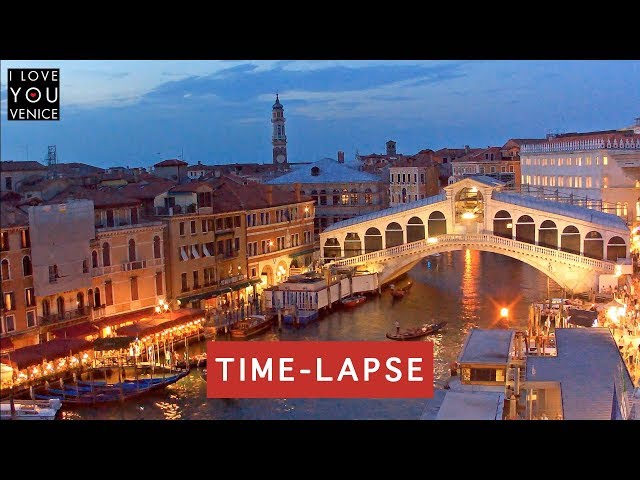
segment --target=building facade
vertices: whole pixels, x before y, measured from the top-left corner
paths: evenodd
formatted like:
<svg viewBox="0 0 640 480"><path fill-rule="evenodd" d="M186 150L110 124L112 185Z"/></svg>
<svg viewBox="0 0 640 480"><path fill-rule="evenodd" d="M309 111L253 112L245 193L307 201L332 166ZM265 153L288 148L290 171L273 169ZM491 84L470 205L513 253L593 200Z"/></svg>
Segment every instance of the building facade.
<svg viewBox="0 0 640 480"><path fill-rule="evenodd" d="M521 179L523 187L534 192L539 192L547 197L602 210L616 215L624 219L628 225L636 225L640 219L640 135L632 130L607 131L550 135L546 142L523 145L520 152L521 162Z"/></svg>
<svg viewBox="0 0 640 480"><path fill-rule="evenodd" d="M439 169L430 158L421 158L407 157L398 160L389 169L389 206L394 206L436 195L440 192Z"/></svg>
<svg viewBox="0 0 640 480"><path fill-rule="evenodd" d="M27 179L46 178L47 174L47 167L35 161L2 161L0 164L0 194L10 191L18 191L23 181Z"/></svg>
<svg viewBox="0 0 640 480"><path fill-rule="evenodd" d="M291 171L285 174L267 182L267 184L285 186L292 190L296 184L300 184L301 196L310 195L315 201L314 235L316 238L323 229L336 222L382 209L387 207L387 184L376 176L330 158L326 158L319 161L303 165L291 165Z"/></svg>
<svg viewBox="0 0 640 480"><path fill-rule="evenodd" d="M469 153L463 156L455 158L451 161L452 169L452 177L448 183L452 183L461 179L467 176L478 175L485 175L503 182L507 187L519 189L520 185L520 163L519 159L510 157L503 157L502 147L489 147L486 149L475 149Z"/></svg>
<svg viewBox="0 0 640 480"><path fill-rule="evenodd" d="M1 202L0 207L1 214L0 223L0 275L2 287L0 309L0 350L8 350L33 343L26 333L35 330L37 323L36 300L34 290L30 235L28 224L28 217L24 210L9 205Z"/></svg>

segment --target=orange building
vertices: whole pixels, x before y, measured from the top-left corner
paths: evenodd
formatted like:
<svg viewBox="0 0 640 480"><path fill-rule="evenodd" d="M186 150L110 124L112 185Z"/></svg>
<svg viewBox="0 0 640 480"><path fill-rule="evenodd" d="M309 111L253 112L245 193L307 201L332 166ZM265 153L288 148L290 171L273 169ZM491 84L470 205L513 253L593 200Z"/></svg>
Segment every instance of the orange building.
<svg viewBox="0 0 640 480"><path fill-rule="evenodd" d="M33 282L30 238L28 224L28 217L24 210L9 204L3 201L0 205L0 274L2 290L2 299L0 305L0 350L5 351L13 348L34 343L28 334L34 331L37 335L37 324L36 301Z"/></svg>

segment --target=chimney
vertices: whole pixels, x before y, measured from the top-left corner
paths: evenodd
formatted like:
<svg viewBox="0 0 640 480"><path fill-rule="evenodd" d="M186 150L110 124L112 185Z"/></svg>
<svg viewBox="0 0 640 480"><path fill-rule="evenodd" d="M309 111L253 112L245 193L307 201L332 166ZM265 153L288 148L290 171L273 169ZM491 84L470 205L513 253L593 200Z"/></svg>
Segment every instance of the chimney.
<svg viewBox="0 0 640 480"><path fill-rule="evenodd" d="M273 203L273 186L271 185L267 185L266 188L266 196L268 205L271 206Z"/></svg>
<svg viewBox="0 0 640 480"><path fill-rule="evenodd" d="M464 149L466 154L468 154L470 152L470 148L469 145L465 145Z"/></svg>
<svg viewBox="0 0 640 480"><path fill-rule="evenodd" d="M301 200L301 184L299 183L295 183L294 186L295 196L296 202L300 202Z"/></svg>
<svg viewBox="0 0 640 480"><path fill-rule="evenodd" d="M338 163L344 163L344 151L338 151L337 157L338 161Z"/></svg>

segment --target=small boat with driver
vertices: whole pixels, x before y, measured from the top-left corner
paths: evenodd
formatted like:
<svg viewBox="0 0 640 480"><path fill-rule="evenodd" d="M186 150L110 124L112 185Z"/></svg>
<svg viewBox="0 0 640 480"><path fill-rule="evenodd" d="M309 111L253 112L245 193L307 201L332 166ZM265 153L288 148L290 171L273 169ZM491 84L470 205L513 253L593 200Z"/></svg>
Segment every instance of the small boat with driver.
<svg viewBox="0 0 640 480"><path fill-rule="evenodd" d="M386 335L386 338L393 340L403 341L404 340L411 340L423 337L437 332L443 328L447 324L446 320L442 322L433 324L425 324L420 327L416 327L398 331L393 333L389 331Z"/></svg>

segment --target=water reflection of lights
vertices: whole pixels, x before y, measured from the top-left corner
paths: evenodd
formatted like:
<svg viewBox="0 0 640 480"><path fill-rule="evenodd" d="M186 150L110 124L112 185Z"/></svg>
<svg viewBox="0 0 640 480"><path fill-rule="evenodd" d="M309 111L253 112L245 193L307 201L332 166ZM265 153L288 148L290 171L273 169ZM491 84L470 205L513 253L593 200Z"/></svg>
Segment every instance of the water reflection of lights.
<svg viewBox="0 0 640 480"><path fill-rule="evenodd" d="M466 249L464 255L464 268L462 278L461 290L462 304L462 319L469 321L476 320L478 308L478 283L482 273L479 271L480 265L478 261L479 256L479 252Z"/></svg>

